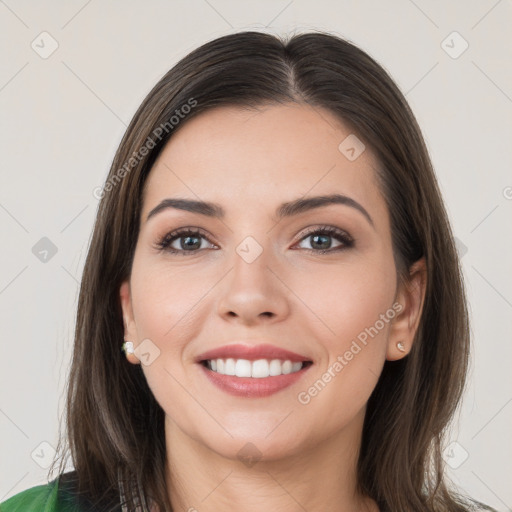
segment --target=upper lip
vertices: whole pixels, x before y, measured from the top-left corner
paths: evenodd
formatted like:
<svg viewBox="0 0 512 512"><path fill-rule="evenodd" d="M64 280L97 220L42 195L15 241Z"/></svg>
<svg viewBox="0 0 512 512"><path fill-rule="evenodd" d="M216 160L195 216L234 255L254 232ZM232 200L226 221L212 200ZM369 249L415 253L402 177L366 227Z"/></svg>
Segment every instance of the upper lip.
<svg viewBox="0 0 512 512"><path fill-rule="evenodd" d="M215 359L227 359L227 358L251 360L266 359L270 360L274 359L289 360L292 362L298 362L311 361L307 357L285 349L269 344L247 345L237 343L225 345L208 351L201 354L196 358L196 362Z"/></svg>

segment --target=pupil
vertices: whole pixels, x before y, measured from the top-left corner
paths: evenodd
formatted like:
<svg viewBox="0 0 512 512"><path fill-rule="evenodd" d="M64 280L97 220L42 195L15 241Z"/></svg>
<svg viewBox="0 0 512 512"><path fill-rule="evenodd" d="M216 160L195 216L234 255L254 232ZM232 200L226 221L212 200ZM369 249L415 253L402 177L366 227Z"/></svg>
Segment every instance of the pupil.
<svg viewBox="0 0 512 512"><path fill-rule="evenodd" d="M186 240L185 241L184 243L182 242L182 247L183 249L189 248L187 249L193 248L191 249L198 248L200 245L200 241L197 243L192 242L191 244L191 240L195 240L195 241L199 240L199 237L195 236L192 237L188 236L186 237L182 237L182 241Z"/></svg>
<svg viewBox="0 0 512 512"><path fill-rule="evenodd" d="M324 249L329 248L330 246L329 239L331 238L327 235L314 235L313 237L313 241L312 245L313 247L318 246L315 248ZM323 240L327 245L328 246L321 246ZM316 241L320 239L321 241L319 242Z"/></svg>

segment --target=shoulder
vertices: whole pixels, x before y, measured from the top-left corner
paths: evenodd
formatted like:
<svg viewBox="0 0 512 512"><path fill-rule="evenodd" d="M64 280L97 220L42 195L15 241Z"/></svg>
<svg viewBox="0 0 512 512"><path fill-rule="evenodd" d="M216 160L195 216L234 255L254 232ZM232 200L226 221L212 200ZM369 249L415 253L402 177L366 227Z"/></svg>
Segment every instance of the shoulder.
<svg viewBox="0 0 512 512"><path fill-rule="evenodd" d="M60 475L55 479L44 485L35 486L25 490L11 497L0 504L0 512L89 512L96 511L98 503L89 500L86 496L78 494L76 486L77 482L75 470ZM104 510L117 510L115 506Z"/></svg>
<svg viewBox="0 0 512 512"><path fill-rule="evenodd" d="M51 512L59 510L56 508L57 500L57 490L56 479L47 484L35 486L20 492L16 494L0 504L0 512Z"/></svg>

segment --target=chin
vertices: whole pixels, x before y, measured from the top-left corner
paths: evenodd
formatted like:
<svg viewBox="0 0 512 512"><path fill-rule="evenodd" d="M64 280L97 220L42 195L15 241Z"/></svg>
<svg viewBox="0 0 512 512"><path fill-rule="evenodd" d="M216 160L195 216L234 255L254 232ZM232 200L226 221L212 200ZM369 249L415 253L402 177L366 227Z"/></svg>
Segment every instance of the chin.
<svg viewBox="0 0 512 512"><path fill-rule="evenodd" d="M232 438L228 436L225 437L217 443L213 443L211 438L204 439L203 441L207 448L219 455L227 459L239 461L250 468L258 462L269 462L281 460L298 454L303 451L303 443L298 440L295 441L284 435L272 439L266 438L266 434L253 432L242 436L236 435Z"/></svg>
<svg viewBox="0 0 512 512"><path fill-rule="evenodd" d="M305 446L320 442L318 428L314 429L298 421L297 412L292 410L278 415L271 412L254 411L236 414L232 413L228 416L221 416L223 428L216 424L216 428L202 428L193 436L209 449L228 459L239 459L246 456L250 456L252 452L262 460L277 460L295 455L304 451Z"/></svg>

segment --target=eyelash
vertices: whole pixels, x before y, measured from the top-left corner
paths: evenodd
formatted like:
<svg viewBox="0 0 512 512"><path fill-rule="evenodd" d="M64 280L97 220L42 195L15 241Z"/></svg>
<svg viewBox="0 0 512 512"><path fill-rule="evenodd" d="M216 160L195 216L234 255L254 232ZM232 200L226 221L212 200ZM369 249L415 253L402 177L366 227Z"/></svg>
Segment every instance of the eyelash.
<svg viewBox="0 0 512 512"><path fill-rule="evenodd" d="M338 247L323 250L307 249L303 249L310 253L319 254L331 253L345 250L354 246L354 240L347 232L331 226L322 226L309 229L299 240L298 243L313 235L327 235L344 244ZM198 236L203 238L212 243L201 229L184 228L169 233L163 236L156 244L157 250L168 252L172 254L190 255L195 254L204 249L199 249L187 251L170 248L171 243L182 237L189 236Z"/></svg>

